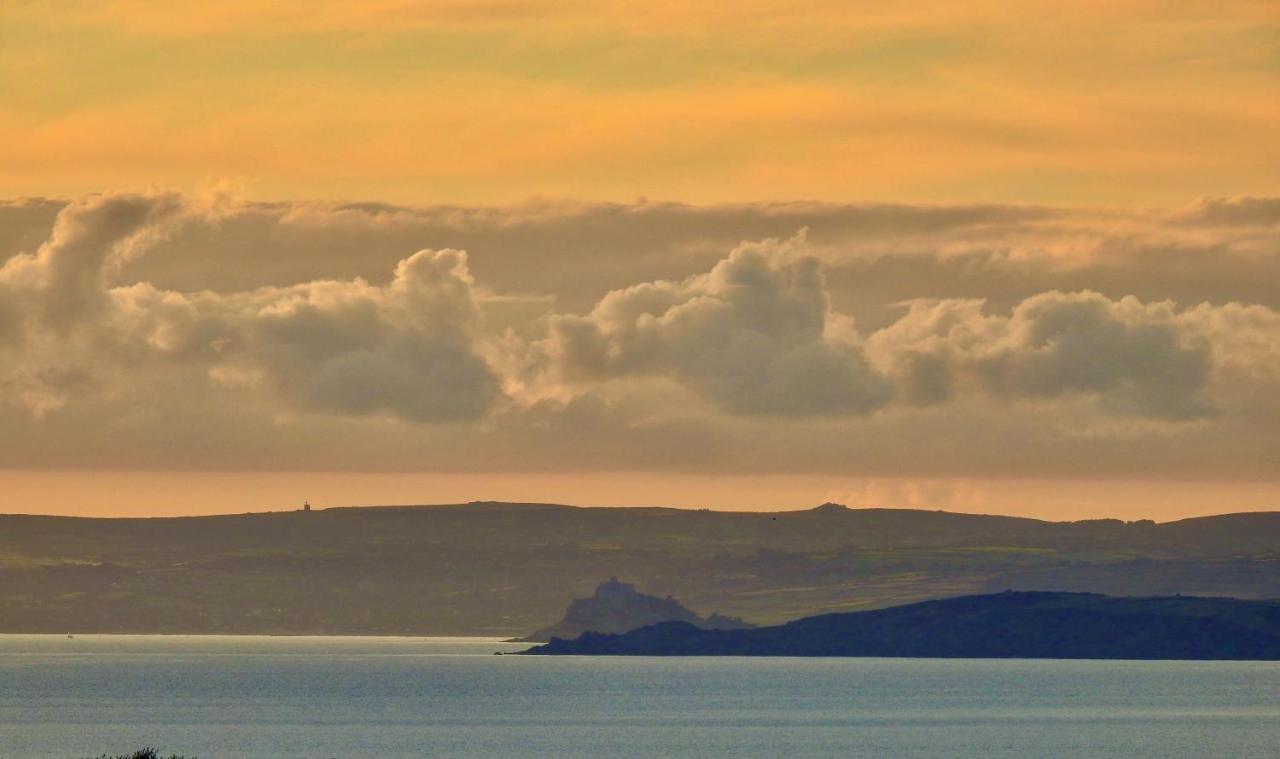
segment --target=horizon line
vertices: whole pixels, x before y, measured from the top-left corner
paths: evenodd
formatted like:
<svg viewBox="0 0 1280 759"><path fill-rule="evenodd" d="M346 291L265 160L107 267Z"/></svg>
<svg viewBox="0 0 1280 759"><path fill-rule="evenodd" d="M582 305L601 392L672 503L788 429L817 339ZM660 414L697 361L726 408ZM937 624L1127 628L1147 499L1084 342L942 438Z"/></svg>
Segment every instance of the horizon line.
<svg viewBox="0 0 1280 759"><path fill-rule="evenodd" d="M589 510L648 511L669 511L747 516L797 515L826 510L850 512L914 512L958 516L1031 521L1049 524L1078 524L1096 522L1116 522L1127 525L1143 524L1166 525L1190 521L1230 517L1273 514L1280 515L1280 509L1266 509L1233 511L1163 520L1144 518L1128 520L1117 517L1097 517L1077 519L1046 519L1038 517L984 512L961 511L939 508L900 506L850 506L842 503L826 502L815 506L772 509L743 509L689 506L580 504L530 501L471 500L466 502L362 504L254 511L159 515L113 515L99 516L21 512L0 512L0 519L18 517L67 520L116 521L181 520L227 518L350 511L457 509L483 506Z"/></svg>

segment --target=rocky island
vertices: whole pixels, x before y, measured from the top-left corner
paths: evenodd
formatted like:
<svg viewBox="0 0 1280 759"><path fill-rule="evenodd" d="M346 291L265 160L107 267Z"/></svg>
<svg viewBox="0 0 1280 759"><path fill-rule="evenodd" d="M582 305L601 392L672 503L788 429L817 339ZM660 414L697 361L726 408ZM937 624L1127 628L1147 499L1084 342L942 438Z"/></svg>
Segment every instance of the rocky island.
<svg viewBox="0 0 1280 759"><path fill-rule="evenodd" d="M678 622L699 629L732 630L754 627L739 618L714 613L706 618L686 607L671 596L662 597L640 593L633 584L621 582L614 576L599 585L591 597L573 600L559 622L517 640L532 642L550 641L555 638L569 639L576 638L587 632L604 633L620 633L663 622Z"/></svg>

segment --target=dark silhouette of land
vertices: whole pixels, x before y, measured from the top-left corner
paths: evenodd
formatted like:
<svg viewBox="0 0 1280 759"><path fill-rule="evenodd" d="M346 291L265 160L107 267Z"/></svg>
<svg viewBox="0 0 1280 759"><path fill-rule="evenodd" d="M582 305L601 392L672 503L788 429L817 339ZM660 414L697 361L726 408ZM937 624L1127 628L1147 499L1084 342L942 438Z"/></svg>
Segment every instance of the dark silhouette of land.
<svg viewBox="0 0 1280 759"><path fill-rule="evenodd" d="M706 630L684 622L665 622L620 634L586 633L574 640L557 639L524 652L531 654L620 655L849 656L960 658L1015 658L1280 660L1280 603L1214 598L1167 597L1155 598L1117 598L1091 594L1036 592L1008 592L935 601L871 611L809 617L778 626L743 630Z"/></svg>
<svg viewBox="0 0 1280 759"><path fill-rule="evenodd" d="M620 633L661 622L676 621L707 629L741 629L753 627L742 619L714 613L706 618L687 608L672 596L660 597L638 592L634 585L611 579L597 587L593 595L587 598L573 599L560 622L531 633L520 640L531 642L548 641L555 637L575 638L585 632Z"/></svg>
<svg viewBox="0 0 1280 759"><path fill-rule="evenodd" d="M167 756L160 754L156 749L150 748L145 748L132 753L110 756L104 754L96 759L185 759L177 754L172 754ZM190 759L196 759L195 756Z"/></svg>
<svg viewBox="0 0 1280 759"><path fill-rule="evenodd" d="M816 614L872 609L917 601L1005 590L1089 591L1117 595L1182 595L1280 598L1280 512L1244 513L1163 523L1098 520L1059 523L1028 519L913 510L847 509L833 504L798 512L742 513L654 508L579 508L555 505L478 503L448 506L348 508L188 518L101 519L0 515L0 632L49 632L523 635L558 618L572 599L590 595L601 578L617 575L658 596L672 595L692 609L713 610L768 625Z"/></svg>

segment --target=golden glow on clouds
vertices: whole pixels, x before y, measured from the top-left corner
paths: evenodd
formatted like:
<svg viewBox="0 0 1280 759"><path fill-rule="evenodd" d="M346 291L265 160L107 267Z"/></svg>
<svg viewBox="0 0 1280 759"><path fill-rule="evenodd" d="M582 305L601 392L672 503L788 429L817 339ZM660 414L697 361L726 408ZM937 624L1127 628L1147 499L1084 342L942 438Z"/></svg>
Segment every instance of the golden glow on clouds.
<svg viewBox="0 0 1280 759"><path fill-rule="evenodd" d="M1273 3L801 3L273 2L119 2L17 2L0 11L0 182L28 193L63 195L122 186L180 185L232 177L263 196L360 197L449 202L499 202L539 195L626 199L641 195L699 201L793 198L1161 203L1205 195L1268 194L1280 179L1277 15Z"/></svg>
<svg viewBox="0 0 1280 759"><path fill-rule="evenodd" d="M1279 198L1212 200L1164 213L1087 212L1020 206L771 206L559 205L488 208L241 202L232 197L113 193L62 201L0 201L0 250L16 251L0 267L0 466L12 469L417 472L425 490L395 500L450 500L431 484L456 476L573 483L622 471L670 476L642 492L672 492L673 483L764 477L775 485L805 479L848 494L857 479L1091 479L1274 483L1280 408ZM539 499L606 502L562 487ZM760 488L750 496L756 506L787 502ZM935 503L938 491L927 488L905 499ZM752 490L727 483L723 500Z"/></svg>
<svg viewBox="0 0 1280 759"><path fill-rule="evenodd" d="M571 0L201 0L11 0L0 5L0 358L0 511L133 514L293 506L298 492L321 483L320 504L508 499L727 507L804 507L822 501L1061 516L1162 517L1275 506L1280 297L1274 290L1280 158L1280 14L1274 0L1062 2L770 0L726 2ZM660 297L672 325L715 300L758 334L751 303L737 303L705 278L743 242L792 238L802 227L826 275L798 305L832 304L801 363L867 354L896 388L893 402L871 382L848 418L775 419L807 394L745 393L708 368L717 345L684 328L645 333L670 352L628 338L649 324L644 297ZM342 341L360 338L400 362L396 341L441 341L494 373L483 412L458 425L431 408L370 406L358 391L388 374ZM1085 348L1044 370L1029 334L1047 318L1009 318L1018 306L1093 317ZM462 327L441 336L413 320L441 297L402 290L442 280L462 293ZM115 244L134 224L154 251L125 260ZM344 294L385 320L369 325L324 299ZM338 378L317 391L307 357L320 356ZM992 381L990 351L1011 355L1008 381ZM956 391L930 393L930 370L956 375ZM213 201L168 189L242 187ZM422 249L415 274L391 279L395 264ZM768 274L794 285L804 271L774 262ZM768 334L766 354L788 354L793 337ZM778 387L828 372L790 371L781 363ZM312 203L313 199L400 202L412 207ZM408 363L411 390L437 365ZM264 461L285 471L224 475ZM331 320L308 327L304 301ZM277 334L268 315L299 317ZM124 329L124 343L90 339ZM39 194L72 201L10 201Z"/></svg>

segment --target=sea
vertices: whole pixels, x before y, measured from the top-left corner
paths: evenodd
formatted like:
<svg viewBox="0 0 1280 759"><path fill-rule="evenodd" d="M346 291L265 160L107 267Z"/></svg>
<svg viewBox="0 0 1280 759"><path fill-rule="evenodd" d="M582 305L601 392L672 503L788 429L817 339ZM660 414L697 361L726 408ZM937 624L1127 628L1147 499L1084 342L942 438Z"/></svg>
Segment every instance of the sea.
<svg viewBox="0 0 1280 759"><path fill-rule="evenodd" d="M0 635L0 757L17 759L101 757L152 747L192 759L459 757L957 757L1280 757L1280 663L1017 660L575 657L499 656L528 646L475 638L271 637L252 636Z"/></svg>

